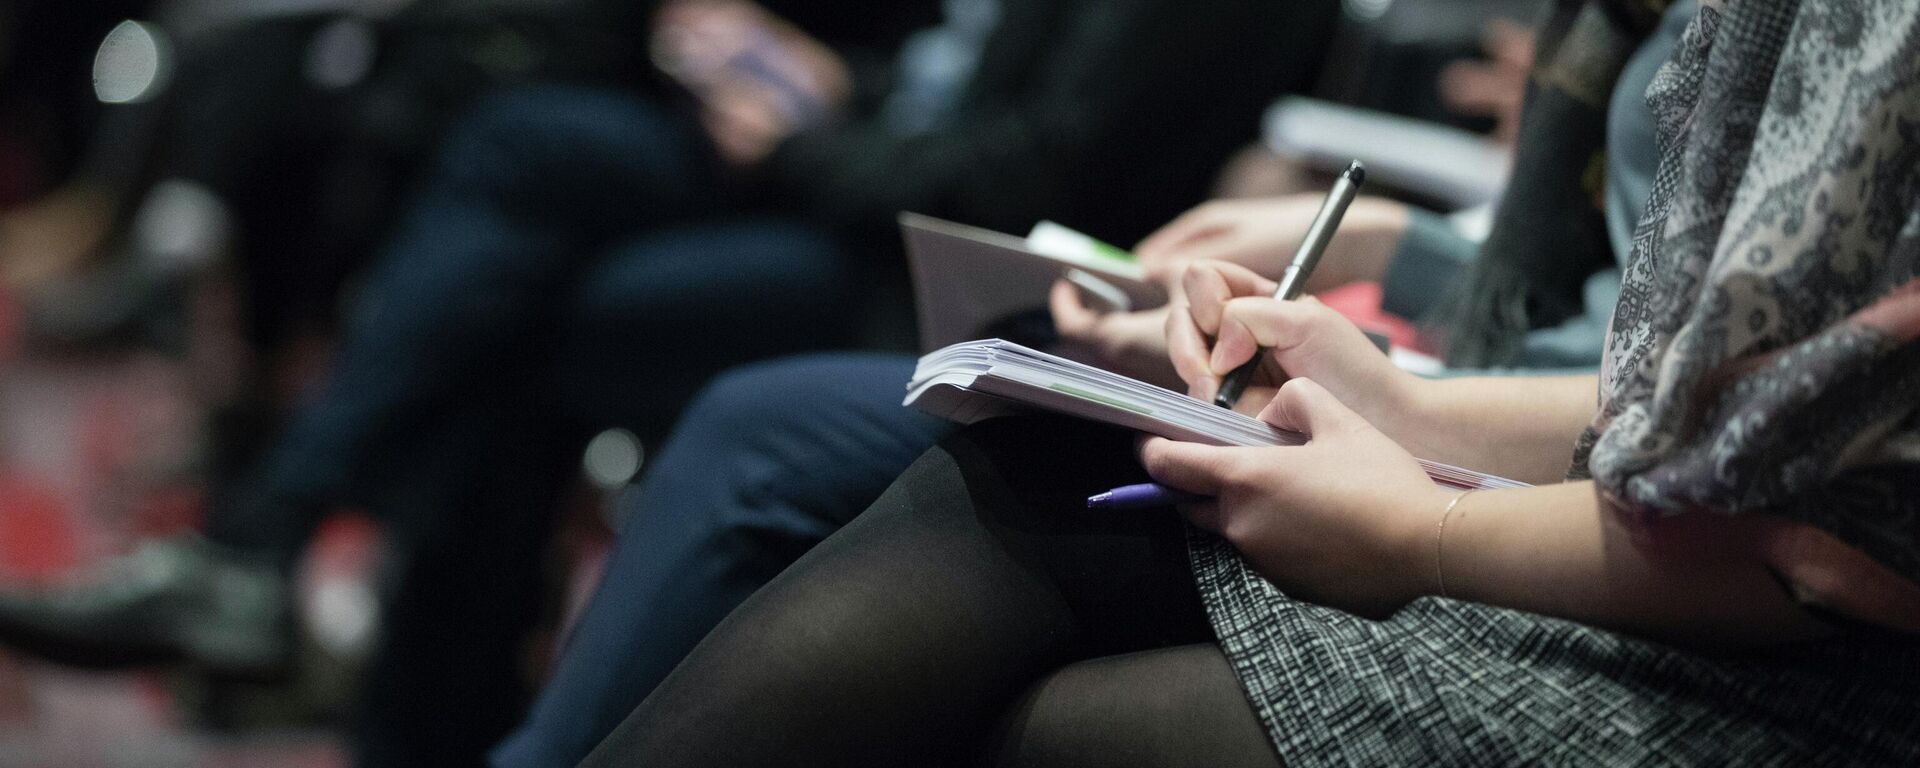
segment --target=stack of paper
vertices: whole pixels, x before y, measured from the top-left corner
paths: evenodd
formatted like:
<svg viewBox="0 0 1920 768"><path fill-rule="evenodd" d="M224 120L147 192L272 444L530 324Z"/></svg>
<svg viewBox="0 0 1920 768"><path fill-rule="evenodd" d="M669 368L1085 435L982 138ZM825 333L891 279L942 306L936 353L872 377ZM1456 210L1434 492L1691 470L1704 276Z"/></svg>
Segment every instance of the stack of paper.
<svg viewBox="0 0 1920 768"><path fill-rule="evenodd" d="M921 357L904 403L935 415L965 424L1027 408L1038 408L1183 441L1230 446L1300 445L1307 441L1306 435L1278 429L1256 419L1159 387L998 339L957 343ZM1492 489L1526 487L1524 483L1422 459L1422 465L1437 484L1460 488Z"/></svg>

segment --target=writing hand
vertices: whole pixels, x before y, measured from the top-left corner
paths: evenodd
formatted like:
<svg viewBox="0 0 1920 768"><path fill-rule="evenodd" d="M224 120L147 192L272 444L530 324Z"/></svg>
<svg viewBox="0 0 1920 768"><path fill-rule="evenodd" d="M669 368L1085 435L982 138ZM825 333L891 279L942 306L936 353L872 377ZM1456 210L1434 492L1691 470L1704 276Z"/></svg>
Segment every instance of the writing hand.
<svg viewBox="0 0 1920 768"><path fill-rule="evenodd" d="M1237 265L1212 260L1189 264L1182 276L1174 310L1168 316L1166 336L1171 363L1195 398L1211 401L1223 376L1259 353L1261 366L1238 407L1248 413L1257 412L1289 376L1303 376L1319 381L1372 422L1391 428L1419 395L1424 382L1392 365L1352 322L1312 298L1284 301L1271 298L1275 283Z"/></svg>

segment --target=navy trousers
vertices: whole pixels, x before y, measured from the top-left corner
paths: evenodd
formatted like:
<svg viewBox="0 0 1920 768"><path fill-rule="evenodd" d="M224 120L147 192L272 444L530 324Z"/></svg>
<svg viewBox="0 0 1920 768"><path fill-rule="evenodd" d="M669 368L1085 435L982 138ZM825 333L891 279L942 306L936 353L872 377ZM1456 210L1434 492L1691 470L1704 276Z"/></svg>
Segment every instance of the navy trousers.
<svg viewBox="0 0 1920 768"><path fill-rule="evenodd" d="M797 219L748 205L724 183L704 137L689 118L670 108L619 91L546 87L508 92L485 101L453 130L435 170L357 298L331 378L266 457L254 492L215 510L208 530L215 540L293 561L310 533L316 513L341 502L365 505L390 525L393 566L380 642L368 679L355 745L360 765L473 765L519 718L528 697L522 671L525 635L540 615L541 554L552 527L554 504L573 474L585 434L609 426L661 431L705 379L733 364L839 342L854 282L835 244Z"/></svg>
<svg viewBox="0 0 1920 768"><path fill-rule="evenodd" d="M348 318L341 355L324 393L301 409L266 466L265 485L276 498L334 500L380 486L376 477L394 467L410 434L439 414L452 395L494 378L541 377L563 360L562 340L570 331L583 333L573 350L611 339L607 356L634 355L642 370L677 365L712 375L716 362L743 357L717 340L667 337L657 323L767 350L821 321L821 314L842 305L844 277L828 243L791 219L752 219L723 183L705 138L681 111L618 91L552 86L512 91L485 100L453 130L435 170L369 277ZM652 401L632 389L648 383L627 379L628 400ZM598 320L624 324L617 328L598 327Z"/></svg>
<svg viewBox="0 0 1920 768"><path fill-rule="evenodd" d="M574 628L555 671L520 730L492 754L495 766L573 766L583 759L735 606L874 501L910 463L953 429L953 425L901 406L914 361L904 356L830 354L754 365L725 374L695 400L637 488L621 501L625 522L596 592Z"/></svg>

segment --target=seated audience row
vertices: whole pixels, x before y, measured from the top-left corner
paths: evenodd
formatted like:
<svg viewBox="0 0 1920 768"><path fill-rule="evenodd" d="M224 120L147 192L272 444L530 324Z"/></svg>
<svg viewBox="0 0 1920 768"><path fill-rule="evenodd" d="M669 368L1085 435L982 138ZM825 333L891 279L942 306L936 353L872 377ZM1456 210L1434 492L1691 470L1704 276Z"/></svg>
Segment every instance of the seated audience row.
<svg viewBox="0 0 1920 768"><path fill-rule="evenodd" d="M1920 266L1913 243L1914 140L1888 128L1920 116L1920 73L1905 54L1920 22L1916 8L1886 1L1835 14L1831 7L1703 3L1647 92L1661 151L1598 376L1419 379L1393 368L1351 323L1318 304L1270 299L1274 284L1235 264L1190 264L1166 329L1170 357L1194 397L1210 399L1224 373L1262 354L1261 419L1312 437L1303 447L1218 447L1139 436L1055 417L1005 418L960 431L915 461L870 507L733 610L630 714L584 765L1235 765L1721 762L1905 764L1920 755L1920 526L1920 467L1911 454L1920 384ZM1530 121L1622 61L1630 31L1592 5L1562 17L1537 74ZM1084 498L1146 476L1204 498L1172 511L1088 512ZM1431 483L1415 454L1539 484L1516 490L1450 491Z"/></svg>

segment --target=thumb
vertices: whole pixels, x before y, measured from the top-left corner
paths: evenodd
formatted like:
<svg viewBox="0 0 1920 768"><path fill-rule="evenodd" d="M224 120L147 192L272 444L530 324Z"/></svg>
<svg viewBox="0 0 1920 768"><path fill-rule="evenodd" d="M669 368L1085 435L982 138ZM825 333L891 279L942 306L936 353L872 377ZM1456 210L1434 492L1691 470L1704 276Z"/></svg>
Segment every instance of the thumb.
<svg viewBox="0 0 1920 768"><path fill-rule="evenodd" d="M1304 433L1310 437L1351 432L1371 428L1367 421L1342 403L1329 391L1309 379L1295 378L1287 381L1260 415L1261 420L1281 429Z"/></svg>
<svg viewBox="0 0 1920 768"><path fill-rule="evenodd" d="M1086 306L1080 297L1078 288L1067 280L1061 279L1055 281L1049 292L1049 307L1056 329L1062 337L1079 338L1090 334L1101 318L1101 314Z"/></svg>

